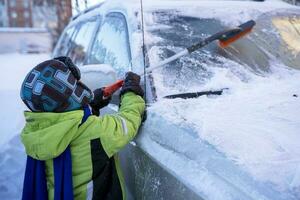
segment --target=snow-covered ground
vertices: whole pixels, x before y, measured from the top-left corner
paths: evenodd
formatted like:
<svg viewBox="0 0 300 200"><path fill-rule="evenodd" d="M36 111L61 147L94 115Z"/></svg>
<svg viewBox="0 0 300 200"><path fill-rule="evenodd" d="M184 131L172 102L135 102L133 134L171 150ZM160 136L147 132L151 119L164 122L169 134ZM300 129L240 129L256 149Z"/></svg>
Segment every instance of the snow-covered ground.
<svg viewBox="0 0 300 200"><path fill-rule="evenodd" d="M21 195L26 157L24 150L19 137L20 132L24 125L24 121L23 112L26 108L21 99L20 98L19 92L23 79L30 69L40 62L50 57L46 54L0 54L1 67L0 80L0 108L1 112L0 117L0 191L0 199L20 199Z"/></svg>

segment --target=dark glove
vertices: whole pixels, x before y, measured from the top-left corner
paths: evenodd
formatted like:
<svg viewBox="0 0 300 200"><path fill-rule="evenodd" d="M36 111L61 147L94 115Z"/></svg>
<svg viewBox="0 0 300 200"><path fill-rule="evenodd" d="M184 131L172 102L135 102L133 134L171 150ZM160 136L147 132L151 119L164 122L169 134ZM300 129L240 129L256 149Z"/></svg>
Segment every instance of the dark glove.
<svg viewBox="0 0 300 200"><path fill-rule="evenodd" d="M104 98L103 96L103 92L102 88L98 88L100 89L97 89L93 91L94 95L94 99L90 102L90 106L92 107L92 113L97 116L101 115L99 110L104 107L108 105L111 99L111 97L109 98Z"/></svg>
<svg viewBox="0 0 300 200"><path fill-rule="evenodd" d="M132 72L127 72L125 76L124 85L122 87L121 91L121 95L125 94L125 93L130 91L135 93L135 94L140 96L142 97L144 96L144 92L140 85L140 76Z"/></svg>

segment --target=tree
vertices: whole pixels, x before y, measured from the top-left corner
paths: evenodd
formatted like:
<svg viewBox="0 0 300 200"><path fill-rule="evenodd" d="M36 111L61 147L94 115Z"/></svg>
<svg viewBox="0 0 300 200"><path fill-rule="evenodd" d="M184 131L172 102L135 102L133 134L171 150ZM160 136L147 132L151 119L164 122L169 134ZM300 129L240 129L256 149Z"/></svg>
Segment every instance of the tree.
<svg viewBox="0 0 300 200"><path fill-rule="evenodd" d="M58 20L58 24L57 28L59 33L61 33L65 27L68 23L72 15L72 7L71 0L55 0L57 14Z"/></svg>

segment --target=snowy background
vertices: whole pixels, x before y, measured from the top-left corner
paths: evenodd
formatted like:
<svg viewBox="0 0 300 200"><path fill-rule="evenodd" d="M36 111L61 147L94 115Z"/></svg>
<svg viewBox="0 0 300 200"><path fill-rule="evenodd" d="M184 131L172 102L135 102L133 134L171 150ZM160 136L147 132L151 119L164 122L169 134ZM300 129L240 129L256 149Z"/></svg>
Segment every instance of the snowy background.
<svg viewBox="0 0 300 200"><path fill-rule="evenodd" d="M24 174L24 170L26 162L26 157L23 146L20 140L20 134L25 122L23 113L26 108L19 95L22 81L28 72L37 64L49 58L49 54L19 54L0 54L1 67L0 80L0 97L1 101L0 106L1 113L0 118L1 123L0 128L0 199L21 199L21 194Z"/></svg>

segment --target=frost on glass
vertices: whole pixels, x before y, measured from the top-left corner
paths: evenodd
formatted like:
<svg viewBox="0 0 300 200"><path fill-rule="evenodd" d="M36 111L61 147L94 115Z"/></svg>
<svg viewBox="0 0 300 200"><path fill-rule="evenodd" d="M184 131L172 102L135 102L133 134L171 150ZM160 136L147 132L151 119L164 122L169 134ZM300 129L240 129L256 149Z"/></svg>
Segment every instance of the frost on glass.
<svg viewBox="0 0 300 200"><path fill-rule="evenodd" d="M57 51L56 51L54 56L56 57L59 56L65 56L67 53L69 49L72 45L74 41L72 39L72 35L74 40L74 36L75 26L71 26L73 27L68 28L63 35L59 45L58 46Z"/></svg>
<svg viewBox="0 0 300 200"><path fill-rule="evenodd" d="M165 67L161 69L161 80L163 83L163 87L174 89L174 92L185 92L203 85L214 76L216 72L216 68L230 68L235 75L242 80L247 80L247 75L243 72L244 70L235 63L242 62L246 63L251 70L256 68L252 66L247 56L242 57L239 59L235 56L233 52L219 48L215 42L206 47L166 65ZM158 54L159 59L162 60L171 56L189 46L196 43L205 38L226 28L217 20L213 19L202 19L184 16L180 16L175 13L169 13L159 12L155 14L155 22L164 28L152 29L151 34L156 37L161 38L150 46L150 50L157 49L154 53ZM236 62L229 66L228 59L236 60L234 61ZM264 66L267 63L263 57Z"/></svg>
<svg viewBox="0 0 300 200"><path fill-rule="evenodd" d="M71 50L70 51L69 56L72 58L73 62L77 64L78 65L82 65L85 59L89 44L92 38L94 30L95 30L97 23L96 21L88 21L86 22L85 22L81 25L79 30L74 40L74 44Z"/></svg>
<svg viewBox="0 0 300 200"><path fill-rule="evenodd" d="M122 77L127 70L128 72L130 65L130 54L128 38L128 34L127 27L125 19L122 15L116 14L114 13L107 16L104 22L96 36L88 61L89 64L109 64L116 70L119 77Z"/></svg>
<svg viewBox="0 0 300 200"><path fill-rule="evenodd" d="M250 34L232 44L228 47L224 49L220 48L216 41L190 55L186 56L166 65L154 75L157 81L155 86L158 91L162 91L160 95L166 95L169 93L175 93L199 90L216 76L223 70L230 74L241 81L246 82L254 75L264 76L271 72L270 64L271 60L278 59L289 67L299 67L299 47L291 41L299 41L300 26L299 19L296 15L288 15L292 17L285 17L285 14L271 13L258 19L257 24ZM226 26L218 19L206 18L208 19L185 16L176 12L169 12L161 11L153 13L151 23L148 27L150 38L148 45L150 62L153 66L158 61L163 60L213 34L226 29L231 28ZM291 30L293 30L293 34L288 34ZM290 43L288 47L287 42Z"/></svg>

